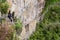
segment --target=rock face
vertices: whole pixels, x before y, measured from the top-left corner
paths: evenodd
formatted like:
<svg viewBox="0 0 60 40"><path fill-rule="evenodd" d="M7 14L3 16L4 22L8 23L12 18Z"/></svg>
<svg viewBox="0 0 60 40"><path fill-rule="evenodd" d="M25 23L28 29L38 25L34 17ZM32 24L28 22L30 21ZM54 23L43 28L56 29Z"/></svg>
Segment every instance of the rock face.
<svg viewBox="0 0 60 40"><path fill-rule="evenodd" d="M42 10L44 8L45 2L44 0L7 0L9 4L10 3L11 4L11 8L9 8L13 11L15 11L15 16L18 18L20 18L23 25L22 30L20 37L21 40L27 40L27 37L28 39L30 35L35 31L36 27L36 23L39 21Z"/></svg>

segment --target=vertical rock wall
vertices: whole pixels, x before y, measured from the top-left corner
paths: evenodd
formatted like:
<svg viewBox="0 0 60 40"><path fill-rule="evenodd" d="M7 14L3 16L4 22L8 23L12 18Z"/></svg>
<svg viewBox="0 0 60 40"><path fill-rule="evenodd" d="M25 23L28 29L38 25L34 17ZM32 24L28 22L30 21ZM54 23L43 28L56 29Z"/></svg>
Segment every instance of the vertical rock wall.
<svg viewBox="0 0 60 40"><path fill-rule="evenodd" d="M20 18L23 25L22 30L20 37L21 40L24 40L22 39L27 40L28 37L29 39L29 37L33 32L34 30L35 32L36 27L36 23L39 21L41 12L42 12L42 10L44 7L45 1L43 0L11 0L11 2L12 5L11 8L12 11L15 11L15 16L18 18ZM7 0L9 1L10 1L10 0Z"/></svg>

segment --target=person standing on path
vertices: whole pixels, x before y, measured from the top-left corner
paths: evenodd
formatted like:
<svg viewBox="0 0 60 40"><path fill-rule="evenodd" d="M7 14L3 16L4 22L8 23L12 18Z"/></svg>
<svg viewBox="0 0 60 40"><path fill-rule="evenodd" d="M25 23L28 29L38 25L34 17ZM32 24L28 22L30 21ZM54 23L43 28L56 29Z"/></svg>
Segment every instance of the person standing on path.
<svg viewBox="0 0 60 40"><path fill-rule="evenodd" d="M8 16L8 17L12 23L12 14L11 14L9 9Z"/></svg>
<svg viewBox="0 0 60 40"><path fill-rule="evenodd" d="M14 13L16 12L12 12L12 18L14 22Z"/></svg>

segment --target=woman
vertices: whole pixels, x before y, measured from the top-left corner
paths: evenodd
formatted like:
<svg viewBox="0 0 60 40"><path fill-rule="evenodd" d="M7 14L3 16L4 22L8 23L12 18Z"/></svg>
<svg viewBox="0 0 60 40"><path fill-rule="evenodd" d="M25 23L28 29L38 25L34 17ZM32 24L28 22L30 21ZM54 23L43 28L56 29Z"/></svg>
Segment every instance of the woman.
<svg viewBox="0 0 60 40"><path fill-rule="evenodd" d="M8 17L12 23L12 13L11 15L10 11L9 9Z"/></svg>
<svg viewBox="0 0 60 40"><path fill-rule="evenodd" d="M14 22L14 13L16 12L12 12L12 18Z"/></svg>

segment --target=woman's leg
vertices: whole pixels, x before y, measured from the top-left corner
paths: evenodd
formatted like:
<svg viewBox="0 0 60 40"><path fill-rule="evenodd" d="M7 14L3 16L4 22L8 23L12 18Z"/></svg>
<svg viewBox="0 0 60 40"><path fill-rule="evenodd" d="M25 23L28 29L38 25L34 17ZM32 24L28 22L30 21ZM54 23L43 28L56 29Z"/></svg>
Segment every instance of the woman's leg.
<svg viewBox="0 0 60 40"><path fill-rule="evenodd" d="M10 20L12 23L12 18L10 17L8 17Z"/></svg>

